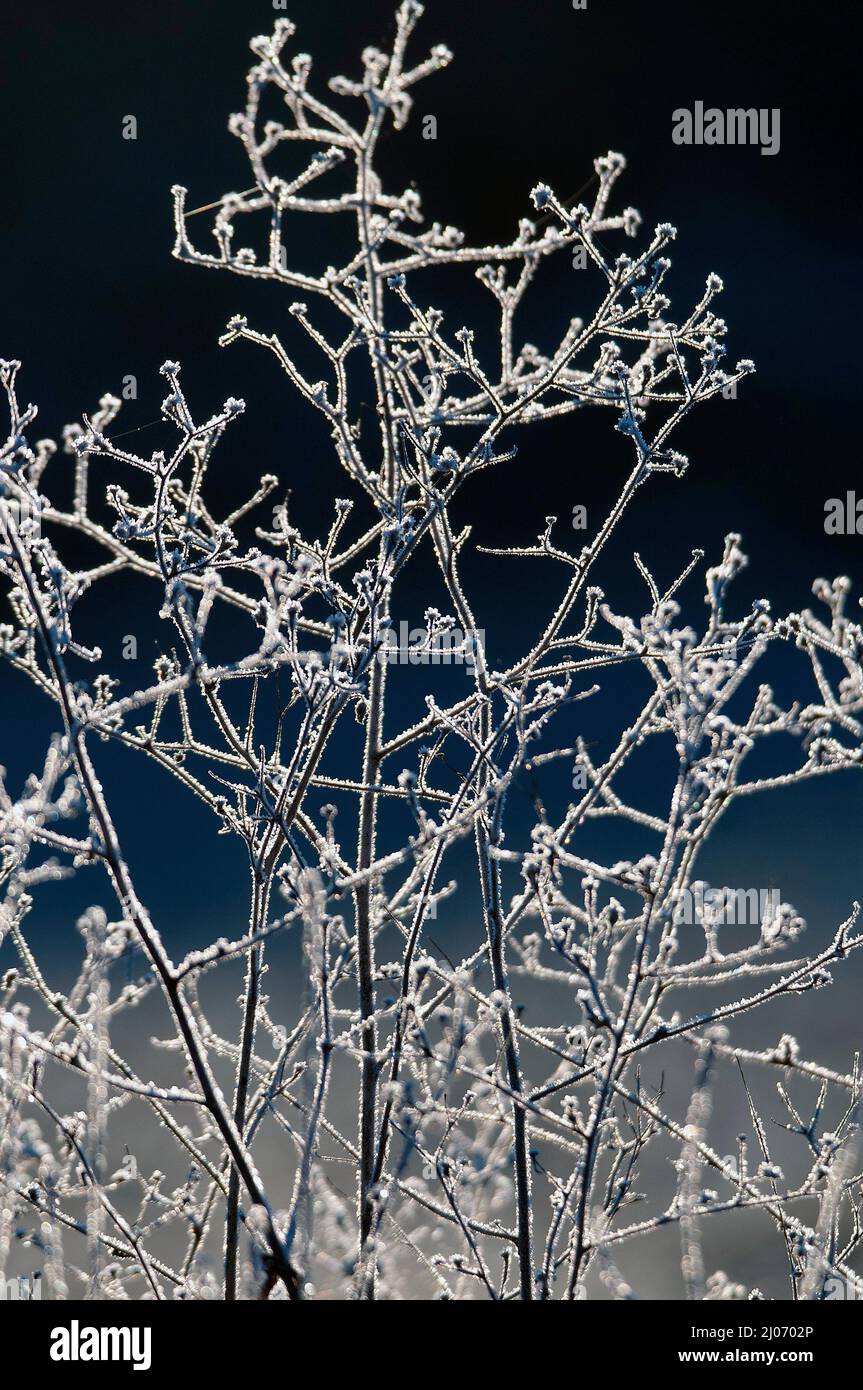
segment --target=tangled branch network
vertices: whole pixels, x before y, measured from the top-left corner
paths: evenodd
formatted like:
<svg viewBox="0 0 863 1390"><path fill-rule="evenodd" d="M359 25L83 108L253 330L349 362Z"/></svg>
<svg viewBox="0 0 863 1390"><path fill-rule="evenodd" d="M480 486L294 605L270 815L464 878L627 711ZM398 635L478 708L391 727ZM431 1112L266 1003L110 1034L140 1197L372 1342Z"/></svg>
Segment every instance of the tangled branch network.
<svg viewBox="0 0 863 1390"><path fill-rule="evenodd" d="M296 349L235 316L220 341L262 346L323 421L346 480L324 539L302 535L283 500L256 526L255 509L286 491L270 473L250 485L246 503L219 520L211 482L216 451L245 405L233 398L207 420L194 415L175 362L164 363L166 449L144 458L114 442L115 397L63 436L76 481L68 506L45 491L58 447L31 437L36 408L19 404L16 361L1 365L11 423L2 451L1 567L10 604L0 643L7 664L36 687L56 716L41 764L19 790L2 784L2 1000L0 1268L17 1240L38 1248L53 1298L631 1299L628 1253L672 1234L679 1243L682 1297L763 1297L708 1262L705 1233L726 1213L759 1213L788 1298L822 1298L834 1279L861 1294L855 1145L860 1078L804 1060L793 1037L746 1049L732 1041L737 1018L830 982L830 969L861 944L855 904L811 957L788 952L805 925L789 903L772 901L745 940L725 938L726 896L698 879L699 859L718 822L738 799L860 766L863 755L863 633L846 612L848 580L815 582L818 609L774 617L766 600L733 617L728 589L745 562L736 534L703 574L703 621L686 626L680 607L702 568L703 552L687 552L666 586L636 554L644 611L623 617L595 581L622 516L658 472L686 472L670 436L690 412L754 370L747 360L726 373L715 274L696 305L673 321L665 289L674 227L661 224L637 254L609 254L608 243L640 234L635 210L611 211L623 157L597 158L592 206L570 206L542 183L511 240L474 248L454 227L425 223L417 192L387 193L374 165L381 135L408 122L414 85L451 61L443 46L411 66L407 49L423 7L409 0L398 8L392 50L365 49L359 79L333 78L325 100L287 19L253 42L246 108L229 121L250 162L254 187L211 204L215 251L193 245L185 188L175 187L176 258L288 292ZM514 458L514 431L593 408L605 410L632 447L631 469L589 543L574 554L548 524L538 539L496 553L509 572L545 561L558 594L505 669L492 669L465 573L470 531L453 518L465 482ZM249 921L182 957L141 898L100 771L114 744L127 767L143 756L211 812L213 833L234 838L248 863ZM98 650L76 638L75 605L129 576L151 587L167 637L152 679L127 693ZM584 252L598 305L543 348L520 340L517 311L548 261ZM79 918L80 969L64 989L28 930L38 896L82 876L105 898ZM493 356L424 299L435 272L479 281L500 334ZM356 242L344 262L313 275L291 268L286 237L299 214L340 218ZM400 583L419 550L436 566L439 592L409 653L393 637ZM603 702L602 680L624 664L640 706L624 729L607 730L599 754L579 730L582 712ZM750 1078L770 1069L778 1076L798 1168L786 1179ZM778 643L794 648L810 693L784 709L756 669ZM151 1062L116 1043L129 1012L147 1006L170 1022ZM669 794L661 807L634 804L630 766L658 753L667 759ZM710 1139L718 1086L740 1097L742 1135L731 1157ZM208 981L240 965L243 995L216 1026L203 997ZM284 941L306 985L289 998L267 991L267 962ZM792 751L786 770L756 776L753 753L769 739ZM667 1096L661 1079L673 1055L684 1059L688 1100ZM425 701L404 718L403 665L426 682ZM158 1142L159 1171L142 1171L134 1153L148 1124ZM94 460L117 473L102 498L89 483ZM86 541L98 560L69 568L62 550ZM434 945L449 921L460 947L453 961ZM603 819L617 848L604 858L592 833ZM539 787L526 820L517 788ZM543 1003L520 1009L514 983ZM644 1193L639 1175L673 1175ZM141 971L123 978L132 945ZM264 249L237 245L245 227ZM375 413L359 415L371 382Z"/></svg>

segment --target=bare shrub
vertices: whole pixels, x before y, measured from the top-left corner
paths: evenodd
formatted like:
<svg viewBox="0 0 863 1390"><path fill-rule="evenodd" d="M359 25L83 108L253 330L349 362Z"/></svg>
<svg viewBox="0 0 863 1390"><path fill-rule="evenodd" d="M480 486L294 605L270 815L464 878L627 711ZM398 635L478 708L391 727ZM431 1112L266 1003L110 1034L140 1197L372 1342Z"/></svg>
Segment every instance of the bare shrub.
<svg viewBox="0 0 863 1390"><path fill-rule="evenodd" d="M72 503L52 502L55 444L31 439L36 409L18 404L16 361L1 365L11 424L2 451L2 567L12 616L0 629L4 657L51 702L58 718L40 770L0 799L5 871L0 930L19 958L3 977L0 1269L21 1232L41 1247L52 1297L183 1297L544 1299L633 1295L621 1268L630 1242L678 1229L685 1294L695 1300L748 1294L705 1260L702 1229L727 1211L759 1212L772 1227L789 1298L858 1287L850 1262L859 1238L852 1145L859 1080L802 1059L793 1037L744 1049L729 1031L739 1016L829 982L829 969L861 944L855 908L814 955L794 954L803 920L772 892L712 887L697 876L704 846L736 800L861 764L861 628L846 615L847 580L814 584L819 609L775 617L764 600L736 617L729 588L745 561L736 534L698 582L704 556L669 537L671 573L661 580L637 554L645 609L625 617L598 586L620 518L660 471L683 477L688 462L670 441L685 416L753 371L745 360L726 373L715 274L697 304L672 317L666 290L674 228L662 224L631 253L610 254L609 243L639 236L639 215L612 208L623 157L599 157L591 205L568 206L542 183L511 240L475 248L453 227L425 223L417 192L387 193L374 165L380 133L409 119L414 85L451 61L443 46L412 65L407 48L422 6L400 6L392 52L365 49L359 79L333 78L325 100L287 19L254 40L246 108L229 121L247 154L254 186L189 213L185 188L175 188L177 258L284 290L293 320L284 341L235 316L220 342L260 345L325 423L347 483L322 540L300 534L273 473L249 484L247 503L220 518L209 477L242 400L200 419L167 361L166 446L147 457L128 448L116 397L64 436L76 472ZM589 543L572 549L552 516L538 538L494 553L520 586L538 561L558 567L559 594L504 669L493 669L488 649L506 614L476 613L464 572L471 531L453 518L466 479L495 470L548 419L601 408L632 445L631 469ZM249 923L180 959L139 896L98 769L111 744L150 759L210 809L214 831L245 848L250 882ZM171 636L146 688L129 690L75 634L75 603L131 574L150 583ZM81 973L64 992L28 943L28 914L42 886L87 873L104 876L115 898L80 918ZM548 262L586 255L597 303L541 348L519 338L518 309ZM484 286L500 338L493 357L425 300L437 273ZM295 214L340 217L356 234L349 258L318 273L291 268L290 227ZM113 1041L127 1013L160 995L173 1027L158 1045L178 1079L159 1084ZM747 1078L758 1069L779 1070L800 1169L785 1178ZM621 668L638 700L632 719L596 752L578 726ZM420 546L433 556L440 582L406 652L400 641L402 577ZM233 1032L217 1030L198 991L203 978L241 959L245 990ZM298 1011L266 991L265 958L287 936L308 982ZM711 1142L711 1104L719 1084L739 1091L749 1130L732 1157ZM761 672L777 643L796 647L808 695L783 708ZM658 745L667 757L669 796L636 805L630 768ZM278 1209L255 1165L262 1133L281 1146L287 1185ZM653 1151L675 1156L673 1191L645 1197L636 1176ZM667 1058L688 1051L695 1069L688 1105L662 1093ZM149 1115L170 1175L140 1172L133 1152ZM434 945L445 917L473 938L457 964ZM767 739L790 751L784 772L751 772ZM400 697L403 664L423 668L425 706ZM212 210L215 250L198 250L190 218ZM71 531L101 553L92 563L66 565ZM548 1003L527 1022L513 994L514 980ZM514 787L534 787L532 826L511 812ZM678 603L701 582L704 619L686 622ZM813 1090L813 1119L794 1108L788 1077ZM288 690L273 719L260 713L280 675ZM57 1074L74 1078L82 1099L57 1103ZM603 858L590 834L604 820L617 848ZM132 943L147 959L138 976L122 978ZM118 477L95 499L94 461ZM355 1077L356 1125L343 1122L349 1077ZM372 383L373 429L357 403ZM218 1240L224 1268L204 1259Z"/></svg>

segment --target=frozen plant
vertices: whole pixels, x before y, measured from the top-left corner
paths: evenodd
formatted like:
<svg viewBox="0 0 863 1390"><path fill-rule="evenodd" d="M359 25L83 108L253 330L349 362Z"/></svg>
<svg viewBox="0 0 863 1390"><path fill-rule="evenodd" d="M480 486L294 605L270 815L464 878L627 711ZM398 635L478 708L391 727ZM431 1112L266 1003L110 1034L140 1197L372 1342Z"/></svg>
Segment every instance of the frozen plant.
<svg viewBox="0 0 863 1390"><path fill-rule="evenodd" d="M745 559L736 534L710 567L670 536L671 574L662 579L636 554L644 611L625 617L598 584L619 521L657 472L686 472L670 437L689 412L753 371L745 360L726 373L715 274L697 304L672 318L666 290L673 226L662 224L630 254L606 248L640 233L637 212L612 210L623 157L597 158L591 203L570 207L543 183L510 240L475 248L455 228L425 221L417 192L388 193L375 167L380 135L409 121L414 85L451 61L441 45L414 64L407 49L423 7L400 5L391 52L365 49L358 79L332 78L326 97L285 18L253 42L245 108L229 121L248 157L253 185L213 203L215 248L199 250L185 188L175 188L176 256L189 264L270 282L294 319L282 339L234 316L220 342L260 345L325 423L346 482L325 537L305 536L288 514L286 487L308 482L282 442L287 477L249 478L245 504L221 516L209 477L244 402L232 398L205 419L185 396L178 364L165 362L164 449L134 453L113 396L63 438L75 470L72 503L52 500L55 443L32 437L36 408L19 404L16 361L1 365L11 421L0 455L3 495L0 561L9 601L0 641L7 664L45 695L56 716L40 770L0 793L4 876L0 928L10 960L2 978L0 1269L16 1238L39 1246L52 1297L564 1299L637 1296L625 1273L630 1246L673 1226L680 1234L682 1293L695 1300L760 1296L707 1262L704 1227L741 1208L762 1215L788 1297L824 1298L836 1282L862 1292L852 1257L861 1239L854 1148L860 1079L803 1059L795 1039L770 1033L769 1004L829 984L831 968L861 945L856 904L813 955L796 953L804 924L791 904L774 902L746 939L725 937L724 897L699 877L703 848L736 800L859 766L863 755L863 632L846 610L848 581L816 581L817 608L775 618L764 600L738 615L729 593ZM631 444L631 469L589 543L573 554L549 517L541 535L497 553L515 585L540 561L561 575L556 599L503 670L489 664L499 615L476 613L464 561L473 547L453 508L467 480L525 458L544 420L601 408ZM182 956L141 898L100 773L113 745L150 760L211 811L213 833L235 838L249 863L249 919ZM167 635L152 678L133 690L78 633L76 604L128 576L150 584ZM592 268L596 304L541 347L520 339L519 306L547 263L583 252ZM30 943L33 899L73 876L100 880L80 920L80 973L66 990ZM433 558L440 579L425 616L425 702L416 709L391 639L402 579L419 549ZM289 234L300 213L343 219L355 240L347 258L317 274L292 268ZM484 286L500 338L492 359L480 329L450 325L425 296L436 275ZM596 748L580 722L622 667L638 708ZM158 1007L170 1025L151 1064L116 1042L131 1010ZM244 992L234 1025L215 1024L203 988L232 962L244 964ZM796 648L807 693L786 708L762 675L777 643ZM789 1130L780 1164L750 1076L777 1072ZM741 1136L734 1156L722 1152L710 1125L718 1086L739 1098ZM267 985L267 960L284 943L307 985L297 1008ZM659 747L669 762L662 800L638 805L630 769ZM662 1093L662 1072L685 1054L695 1067L688 1101ZM736 1019L763 1008L769 1041L757 1048L734 1043ZM459 682L431 659L444 636L459 631ZM136 1161L147 1115L158 1141L158 1172ZM766 741L787 751L784 771L757 771ZM451 962L435 943L447 927L465 951ZM96 498L93 461L117 478ZM549 1002L522 1014L519 989ZM534 787L530 827L524 824L524 785ZM258 1172L264 1135L271 1178Z"/></svg>

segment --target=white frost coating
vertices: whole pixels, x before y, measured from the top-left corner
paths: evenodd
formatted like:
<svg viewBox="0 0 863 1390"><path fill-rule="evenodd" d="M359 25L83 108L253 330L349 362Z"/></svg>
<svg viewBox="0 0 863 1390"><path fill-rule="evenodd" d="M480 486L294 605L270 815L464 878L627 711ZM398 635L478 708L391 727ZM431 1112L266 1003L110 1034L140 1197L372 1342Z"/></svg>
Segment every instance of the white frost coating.
<svg viewBox="0 0 863 1390"><path fill-rule="evenodd" d="M611 255L616 235L637 236L638 214L610 211L623 156L598 158L593 204L568 207L543 183L511 239L473 248L455 227L425 224L417 191L388 194L374 167L380 133L409 119L414 84L451 61L443 46L410 68L407 46L422 6L401 5L393 51L364 50L360 80L332 79L336 107L317 93L308 54L290 54L291 22L255 39L246 108L229 122L248 155L254 186L188 212L186 189L174 189L178 259L286 287L286 341L232 317L221 342L263 345L326 424L351 495L335 498L327 537L307 538L289 517L285 480L264 472L242 505L219 520L208 502L208 469L243 400L198 423L171 360L163 364L165 447L145 457L114 442L117 397L63 436L76 471L70 509L42 490L56 444L28 440L36 409L18 405L15 362L0 366L11 422L0 455L4 506L0 553L13 619L0 625L2 655L54 702L59 722L42 767L16 795L0 786L4 878L0 929L20 958L0 980L0 1269L18 1224L37 1223L53 1295L106 1297L584 1298L601 1282L614 1298L631 1297L626 1248L672 1222L682 1233L682 1286L693 1299L746 1297L745 1287L705 1264L700 1228L729 1209L761 1209L774 1225L776 1257L800 1297L822 1297L827 1279L845 1279L861 1227L848 1221L858 1080L804 1060L793 1037L743 1049L728 1030L740 1014L830 982L830 969L859 944L856 908L811 957L787 954L805 924L780 900L726 947L727 911L739 889L712 889L699 876L701 852L736 799L859 766L863 755L863 632L846 612L848 581L815 582L819 609L775 617L765 601L734 617L727 591L745 561L736 534L706 573L704 621L683 620L703 554L670 537L670 583L636 555L645 611L622 615L596 582L622 515L656 472L685 473L669 437L691 410L752 372L748 360L726 373L715 274L696 305L672 318L666 286L674 227L661 224L638 253ZM590 541L574 554L549 518L538 538L495 552L506 565L549 560L562 574L558 598L505 669L490 669L483 643L473 641L457 697L431 662L424 710L404 727L398 663L378 660L401 602L400 578L420 545L434 555L441 588L425 604L425 654L442 634L483 632L462 573L471 530L456 528L452 506L466 479L514 457L513 428L603 407L632 446L631 469ZM212 811L214 832L239 838L252 869L249 926L175 960L137 893L97 771L108 740L151 758ZM84 592L132 572L153 582L156 612L173 628L150 682L132 691L73 635L74 606ZM65 993L31 951L25 930L35 891L93 865L116 900L81 917L82 973ZM580 307L557 342L521 342L517 310L546 262L584 252L596 309ZM152 1043L183 1067L182 1085L144 1081L114 1045L118 1017L160 989L174 1029ZM815 1090L804 1112L779 1088L803 1155L796 1170L776 1163L746 1077L761 1067ZM304 212L348 217L356 250L320 274L289 268L291 218ZM427 301L437 274L477 276L495 316L500 351L485 361L479 330L451 325ZM621 664L645 687L639 710L598 746L579 733L580 700L596 701ZM245 996L233 1036L216 1033L196 991L200 976L237 957L246 960ZM309 982L300 1014L263 990L265 952L287 937ZM134 1097L159 1123L166 1171L185 1161L184 1180L139 1171L127 1106ZM276 1213L252 1158L262 1125L281 1138L292 1189ZM654 744L668 755L666 805L633 805L629 769ZM795 704L779 704L760 665L778 643L798 648L804 688ZM696 1071L689 1105L675 1106L655 1090L675 1038L691 1045ZM736 1087L747 1137L723 1157L710 1135L716 1086ZM675 1155L674 1198L636 1200L645 1147ZM56 1067L82 1078L86 1109L59 1115L47 1083ZM70 528L104 551L92 568L72 572L61 558ZM248 640L230 661L212 654L223 616L245 618ZM778 734L790 752L786 771L750 774L752 752ZM446 924L480 925L466 958L451 962L437 941ZM479 890L466 899L449 863L474 845ZM548 986L549 1010L521 1015L514 981ZM616 851L598 859L584 833L601 818L617 828ZM353 1068L358 1122L347 1132L334 1098ZM197 250L189 220L211 209L216 250ZM281 680L279 724L260 714L261 691ZM117 473L102 502L89 484L93 459ZM845 1098L825 1132L821 1123L829 1090ZM26 997L51 1018L50 1028L28 1026ZM524 835L523 786L533 787L534 827ZM215 1078L227 1060L235 1076L230 1101ZM260 223L267 253L238 242ZM218 1234L223 1269L200 1259ZM305 468L279 439L290 479ZM372 379L374 429L360 413ZM86 1231L87 1271L72 1261ZM277 95L285 122L262 116Z"/></svg>

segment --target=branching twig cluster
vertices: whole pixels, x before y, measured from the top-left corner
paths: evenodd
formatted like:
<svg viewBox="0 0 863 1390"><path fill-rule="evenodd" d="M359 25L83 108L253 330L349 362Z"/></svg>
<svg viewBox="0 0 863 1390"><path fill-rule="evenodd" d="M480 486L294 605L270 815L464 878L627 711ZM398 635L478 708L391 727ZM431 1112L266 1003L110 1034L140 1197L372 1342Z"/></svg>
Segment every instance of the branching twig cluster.
<svg viewBox="0 0 863 1390"><path fill-rule="evenodd" d="M333 78L325 100L286 20L254 41L246 108L229 123L247 153L255 185L213 204L215 251L195 249L184 188L175 189L178 258L302 293L290 310L307 355L233 317L221 342L261 344L326 423L353 496L336 500L326 538L303 536L282 501L252 535L256 508L282 495L272 474L250 484L248 502L219 520L209 466L244 403L231 399L206 421L191 412L175 362L163 365L171 446L145 457L114 442L115 398L64 437L76 471L72 505L53 504L44 484L56 445L29 441L36 409L19 405L14 361L1 366L11 425L0 455L4 499L1 560L11 614L0 630L3 655L53 703L58 723L41 771L0 795L5 868L0 930L19 958L3 977L0 1268L16 1233L39 1244L56 1298L78 1278L93 1297L583 1298L595 1273L614 1298L635 1296L621 1271L624 1244L678 1226L686 1295L699 1299L746 1294L705 1262L701 1228L718 1213L756 1208L774 1226L792 1297L820 1298L835 1277L857 1288L852 1257L861 1237L853 1147L860 1080L803 1060L790 1036L760 1050L735 1046L728 1028L738 1016L828 983L830 968L861 943L856 907L819 952L788 956L804 925L791 905L772 901L747 942L725 937L725 899L698 880L700 856L718 822L739 798L859 766L863 752L862 628L846 614L847 580L815 584L820 609L776 618L765 601L735 618L727 591L745 561L736 535L704 575L706 619L685 624L677 602L704 557L696 550L667 585L636 555L645 590L643 614L621 616L594 580L621 516L656 471L685 472L670 435L690 411L751 372L748 361L726 373L716 275L695 307L673 321L665 288L674 227L660 225L638 254L610 254L606 242L638 233L638 214L610 211L623 157L598 158L593 205L569 207L541 183L512 240L474 248L453 227L425 223L417 192L387 193L374 165L381 132L408 120L414 84L451 60L442 46L411 68L406 50L422 6L405 0L390 53L366 48L361 79ZM492 669L461 561L471 531L457 528L452 505L467 479L512 458L520 427L601 406L632 444L632 468L590 543L572 553L549 524L538 539L496 552L507 565L550 559L562 573L558 598L505 670ZM140 898L97 770L109 741L152 760L210 809L214 830L242 844L249 870L249 923L178 959ZM75 633L75 603L123 573L150 580L172 636L149 684L127 693ZM446 612L429 607L419 653L435 682L443 639L464 667L462 695L441 679L407 724L391 630L398 583L420 546L435 556ZM37 890L88 869L105 876L115 903L81 917L81 973L64 992L30 947L27 921ZM599 304L544 348L520 341L517 311L546 262L582 250L593 265ZM118 1021L157 991L171 1015L183 1084L156 1084L116 1048ZM473 332L426 305L424 283L437 271L477 275L497 318L500 356L485 358ZM289 268L290 219L297 213L344 215L355 230L355 253L317 276ZM639 710L599 756L577 730L581 700L601 701L602 680L623 665L644 684ZM747 1079L758 1068L778 1071L790 1129L809 1157L786 1181ZM265 990L265 957L278 937L299 940L309 986L296 1017ZM246 963L240 1017L230 1037L214 1028L199 994L202 977L237 959ZM138 1171L125 1118L145 1109L184 1162L178 1179ZM710 1143L711 1098L719 1074L739 1089L750 1124L733 1158ZM811 698L783 707L760 673L776 643L794 645L813 681ZM263 1132L280 1142L292 1186L284 1210L275 1210L253 1157ZM670 759L665 805L636 803L630 769L658 743ZM659 1081L674 1043L689 1044L696 1070L688 1107L675 1111ZM668 1200L639 1193L638 1168L670 1146L677 1176ZM451 867L474 845L478 910L460 918ZM435 922L448 915L474 938L457 964L435 947ZM568 1002L528 1024L514 996L514 980ZM52 1099L58 1069L81 1082L82 1110L66 1114ZM101 551L90 568L68 568L61 555L69 531ZM512 808L514 788L543 780L529 834ZM591 830L608 820L631 857L597 854ZM766 741L794 750L784 771L756 771ZM89 477L97 459L121 478L95 503ZM377 434L360 424L357 391L372 380ZM273 684L288 689L275 723L260 710ZM345 1126L344 1089L357 1076L357 1125ZM264 253L238 243L244 227L263 229ZM357 832L354 846L336 840L336 809ZM812 1119L789 1091L813 1089ZM223 1268L203 1258L220 1234ZM133 947L145 965L122 978ZM680 910L696 895L695 922ZM264 118L276 98L284 119Z"/></svg>

